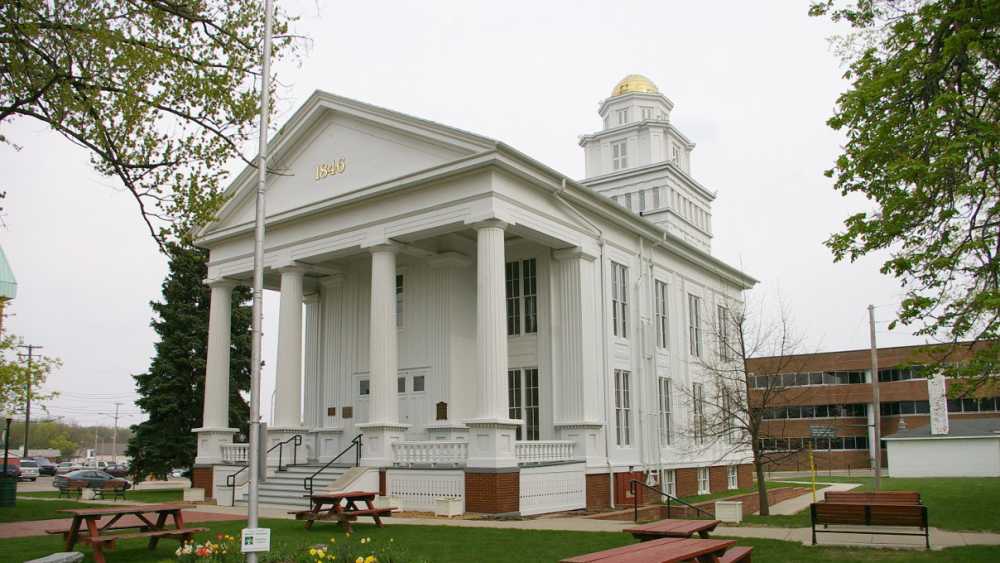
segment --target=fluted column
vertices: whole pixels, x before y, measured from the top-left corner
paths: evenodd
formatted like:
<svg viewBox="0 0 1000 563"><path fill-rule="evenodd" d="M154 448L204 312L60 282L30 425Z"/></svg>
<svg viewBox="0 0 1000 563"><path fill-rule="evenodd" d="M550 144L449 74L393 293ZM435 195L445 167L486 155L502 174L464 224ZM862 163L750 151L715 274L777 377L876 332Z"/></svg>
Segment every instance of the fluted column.
<svg viewBox="0 0 1000 563"><path fill-rule="evenodd" d="M395 297L396 249L389 245L382 245L371 248L372 259L370 319L370 411L369 422L398 424L398 403L396 388L398 364L397 331Z"/></svg>
<svg viewBox="0 0 1000 563"><path fill-rule="evenodd" d="M292 266L281 269L280 301L277 346L275 416L272 427L276 429L297 428L301 426L301 377L302 373L303 285L304 270L300 267Z"/></svg>
<svg viewBox="0 0 1000 563"><path fill-rule="evenodd" d="M232 291L238 283L228 280L220 279L207 282L211 289L206 366L203 405L203 427L192 430L198 434L197 465L221 463L221 443L230 442L237 430L228 427L229 399Z"/></svg>
<svg viewBox="0 0 1000 563"><path fill-rule="evenodd" d="M395 299L396 247L390 244L373 246L369 249L372 256L371 281L369 357L369 422L357 425L364 432L362 453L364 464L368 466L385 467L391 465L393 460L392 444L403 439L403 434L409 425L399 424L397 389L398 355Z"/></svg>
<svg viewBox="0 0 1000 563"><path fill-rule="evenodd" d="M508 384L507 377L508 355L505 304L505 251L504 234L506 226L502 221L491 220L474 225L477 232L477 305L476 332L477 336L476 371L475 418L465 422L470 429L470 440L468 466L473 468L516 469L517 465L514 449L515 432L520 422L508 418Z"/></svg>

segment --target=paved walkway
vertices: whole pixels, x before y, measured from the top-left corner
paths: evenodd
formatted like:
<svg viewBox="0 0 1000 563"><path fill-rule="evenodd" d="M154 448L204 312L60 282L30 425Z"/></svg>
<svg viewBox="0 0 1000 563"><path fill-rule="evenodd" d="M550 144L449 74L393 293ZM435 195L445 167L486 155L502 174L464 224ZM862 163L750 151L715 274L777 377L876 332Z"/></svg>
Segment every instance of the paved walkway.
<svg viewBox="0 0 1000 563"><path fill-rule="evenodd" d="M775 504L770 507L770 514L775 515L792 515L807 509L813 501L813 497L810 491L810 493L780 502ZM817 482L817 492L816 497L818 502L824 500L826 491L848 491L860 486L859 484L841 483L823 483ZM812 488L812 482L786 481L787 482L806 486Z"/></svg>

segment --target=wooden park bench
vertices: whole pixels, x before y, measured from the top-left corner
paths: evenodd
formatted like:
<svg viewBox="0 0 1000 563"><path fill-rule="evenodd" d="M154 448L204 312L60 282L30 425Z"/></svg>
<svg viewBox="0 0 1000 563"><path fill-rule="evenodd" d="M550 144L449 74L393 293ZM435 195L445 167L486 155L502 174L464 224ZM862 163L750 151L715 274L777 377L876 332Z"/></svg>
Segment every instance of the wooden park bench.
<svg viewBox="0 0 1000 563"><path fill-rule="evenodd" d="M57 498L67 497L66 498L80 497L82 494L82 490L87 487L87 482L82 480L71 479L67 482L65 487L59 489L59 493Z"/></svg>
<svg viewBox="0 0 1000 563"><path fill-rule="evenodd" d="M919 504L892 504L832 502L821 502L811 504L812 543L816 546L817 540L816 535L818 531L826 533L870 533L888 535L924 536L926 548L930 550L927 507ZM921 529L920 533L885 530L865 532L854 529L828 529L829 525L905 527L915 527ZM823 529L817 531L817 525L822 525Z"/></svg>
<svg viewBox="0 0 1000 563"><path fill-rule="evenodd" d="M836 491L829 491L824 494L824 502L829 503L877 504L921 504L920 493L911 491L892 491L870 492Z"/></svg>
<svg viewBox="0 0 1000 563"><path fill-rule="evenodd" d="M113 493L113 500L117 500L120 498L126 501L126 486L124 482L120 481L107 481L99 488L94 488L94 498L97 499L105 500L108 493Z"/></svg>

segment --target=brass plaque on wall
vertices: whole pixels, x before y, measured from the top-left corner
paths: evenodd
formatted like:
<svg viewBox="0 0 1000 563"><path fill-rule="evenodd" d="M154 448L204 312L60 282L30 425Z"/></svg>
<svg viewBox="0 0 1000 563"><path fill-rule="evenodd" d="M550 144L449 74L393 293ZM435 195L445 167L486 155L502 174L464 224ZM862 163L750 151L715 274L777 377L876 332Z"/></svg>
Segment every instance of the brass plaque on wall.
<svg viewBox="0 0 1000 563"><path fill-rule="evenodd" d="M448 420L447 407L447 403L442 401L436 404L436 420Z"/></svg>
<svg viewBox="0 0 1000 563"><path fill-rule="evenodd" d="M327 416L335 417L336 415L336 407L328 407L327 412Z"/></svg>
<svg viewBox="0 0 1000 563"><path fill-rule="evenodd" d="M342 418L348 419L353 417L353 407L349 406L345 406L343 407L342 408Z"/></svg>

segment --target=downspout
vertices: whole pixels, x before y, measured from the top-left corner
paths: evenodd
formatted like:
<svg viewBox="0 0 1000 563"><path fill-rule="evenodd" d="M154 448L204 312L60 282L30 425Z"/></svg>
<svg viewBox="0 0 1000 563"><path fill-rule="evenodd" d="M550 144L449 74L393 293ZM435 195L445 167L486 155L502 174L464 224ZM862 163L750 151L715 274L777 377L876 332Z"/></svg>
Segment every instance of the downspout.
<svg viewBox="0 0 1000 563"><path fill-rule="evenodd" d="M613 466L610 459L610 438L609 434L610 420L610 415L608 407L608 383L607 378L609 366L608 361L607 326L605 261L606 263L606 247L602 229L588 219L560 195L566 190L566 179L562 178L560 191L554 194L555 198L561 202L579 218L597 232L600 252L600 288L601 332L602 360L602 374L603 406L605 418L605 442L606 460L609 482L609 505L610 509L615 509L615 498Z"/></svg>

